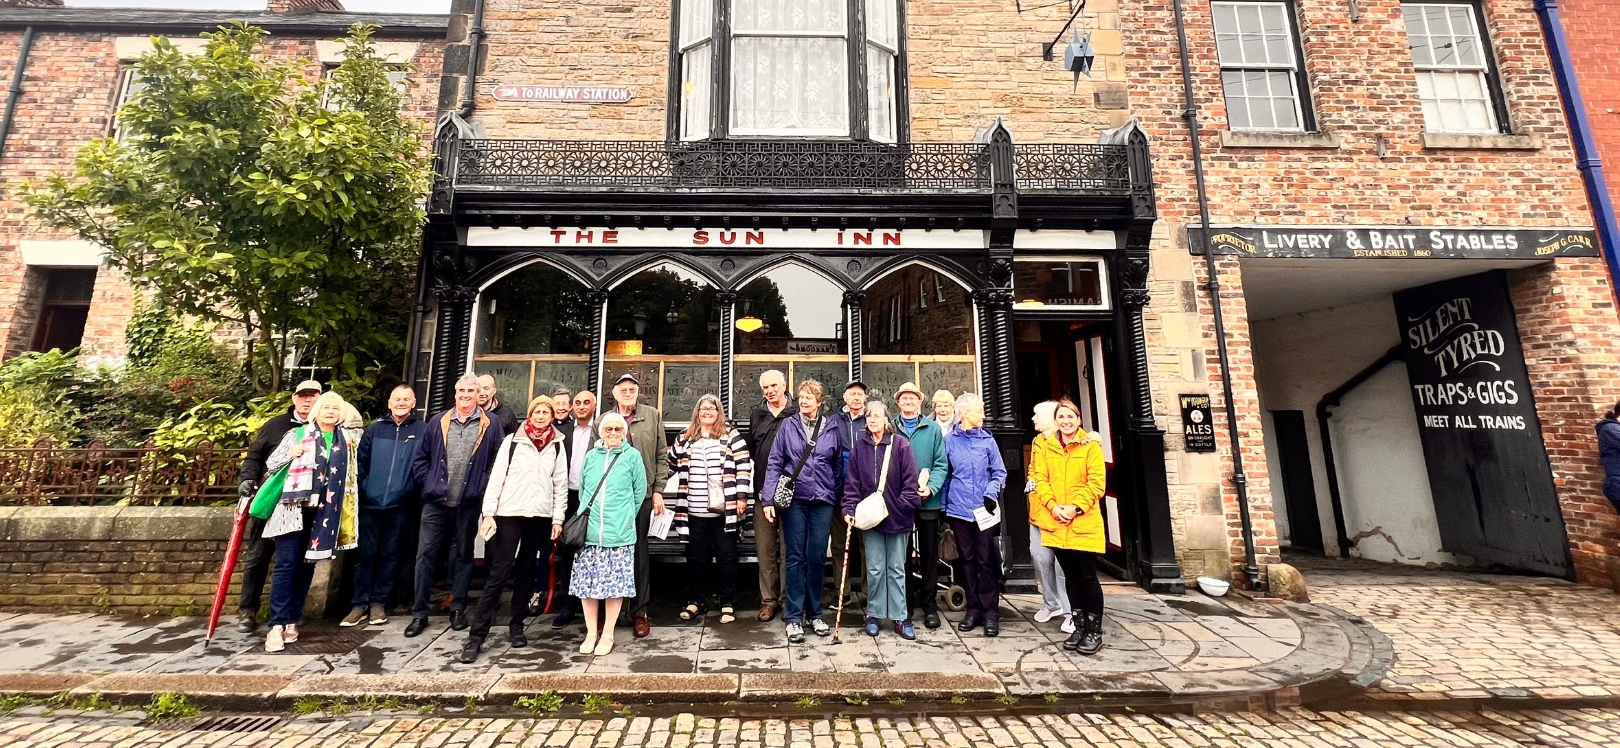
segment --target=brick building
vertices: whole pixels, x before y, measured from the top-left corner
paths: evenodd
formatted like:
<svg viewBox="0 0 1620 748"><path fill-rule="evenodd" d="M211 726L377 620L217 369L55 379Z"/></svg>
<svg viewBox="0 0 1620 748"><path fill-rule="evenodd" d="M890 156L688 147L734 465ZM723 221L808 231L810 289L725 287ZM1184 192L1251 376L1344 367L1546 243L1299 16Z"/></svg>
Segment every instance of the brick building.
<svg viewBox="0 0 1620 748"><path fill-rule="evenodd" d="M263 53L277 59L306 61L310 77L341 61L342 47L337 41L353 23L376 24L377 51L406 68L407 114L427 126L440 108L439 82L448 17L443 15L348 13L337 0L272 0L265 12L199 11L62 7L62 0L15 0L0 4L0 75L13 79L10 130L0 130L0 178L8 187L0 205L0 358L29 350L81 347L81 362L121 362L132 289L118 273L101 267L97 248L36 224L17 194L21 181L71 169L78 148L93 139L113 134L115 108L130 94L131 63L151 47L151 36L167 36L183 50L201 50L199 34L240 19L270 32ZM15 77L20 60L24 63L21 77Z"/></svg>
<svg viewBox="0 0 1620 748"><path fill-rule="evenodd" d="M490 371L508 392L535 395L558 385L599 390L623 369L642 375L644 399L681 424L697 394L718 391L739 420L756 400L755 377L768 367L831 384L862 377L881 395L910 378L926 389L979 390L1015 477L1033 403L1067 393L1106 439L1110 573L1165 591L1202 572L1225 577L1247 565L1202 237L1213 244L1256 563L1275 562L1283 545L1411 563L1504 564L1598 581L1615 546L1590 431L1599 403L1619 395L1612 300L1530 0L1457 3L1192 2L1185 15L1212 231L1191 231L1200 221L1173 5L1091 0L1075 14L1061 4L1019 12L1012 3L734 0L630 4L541 0L456 0L450 50L446 81L466 94L436 133L438 161L412 373L434 406L447 402L457 372ZM1427 328L1444 348L1471 324L1466 352L1505 373L1479 389L1496 409L1459 419L1411 393L1457 393L1455 368L1420 383L1425 358L1387 353L1407 335L1395 312L1444 297L1453 310ZM794 340L761 345L748 330L750 284L763 278L779 288ZM566 346L510 344L532 338L511 304L570 326ZM1486 436L1422 431L1431 421L1490 424ZM1027 560L1025 523L1003 523L1014 561ZM1061 62L1070 43L1092 66L1077 76ZM1024 512L1016 477L1007 500L1010 517ZM1496 489L1512 479L1527 487L1517 499ZM1471 496L1449 491L1460 465Z"/></svg>

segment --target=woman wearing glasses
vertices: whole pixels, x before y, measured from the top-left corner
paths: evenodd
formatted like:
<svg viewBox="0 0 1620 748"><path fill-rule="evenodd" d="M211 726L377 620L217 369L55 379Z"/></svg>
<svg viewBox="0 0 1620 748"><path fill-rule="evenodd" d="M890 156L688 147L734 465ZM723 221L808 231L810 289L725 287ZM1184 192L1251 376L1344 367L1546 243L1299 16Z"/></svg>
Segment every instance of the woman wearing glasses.
<svg viewBox="0 0 1620 748"><path fill-rule="evenodd" d="M688 603L679 616L686 621L702 618L710 581L717 582L720 606L720 624L735 622L735 596L738 567L738 540L742 518L748 510L753 468L747 443L737 430L729 427L722 415L721 401L713 394L705 394L699 399L690 423L669 449L670 478L663 491L666 498L673 497L674 527L686 546ZM717 562L718 574L711 577L711 561Z"/></svg>
<svg viewBox="0 0 1620 748"><path fill-rule="evenodd" d="M628 424L620 414L610 413L602 417L600 428L601 441L586 455L581 473L581 512L589 512L585 545L575 557L569 593L581 599L588 634L578 651L583 654L607 655L613 650L615 626L623 600L636 594L635 565L636 517L647 492L647 476L642 461L626 440ZM599 636L599 611L604 612Z"/></svg>

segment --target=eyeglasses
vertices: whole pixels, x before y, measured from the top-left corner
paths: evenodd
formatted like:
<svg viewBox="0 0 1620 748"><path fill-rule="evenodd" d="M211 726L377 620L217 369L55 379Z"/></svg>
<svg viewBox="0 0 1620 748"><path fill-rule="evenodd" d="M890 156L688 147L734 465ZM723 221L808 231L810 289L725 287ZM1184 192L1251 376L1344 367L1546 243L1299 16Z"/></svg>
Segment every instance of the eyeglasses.
<svg viewBox="0 0 1620 748"><path fill-rule="evenodd" d="M601 430L605 433L619 433L625 431L625 429L621 427L605 427Z"/></svg>

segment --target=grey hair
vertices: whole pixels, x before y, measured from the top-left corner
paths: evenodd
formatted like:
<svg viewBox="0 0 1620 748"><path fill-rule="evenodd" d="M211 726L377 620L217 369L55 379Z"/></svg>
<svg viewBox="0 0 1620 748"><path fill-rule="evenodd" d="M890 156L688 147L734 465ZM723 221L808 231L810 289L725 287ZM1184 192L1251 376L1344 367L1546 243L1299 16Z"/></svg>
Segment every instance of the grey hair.
<svg viewBox="0 0 1620 748"><path fill-rule="evenodd" d="M760 375L759 382L762 388L768 380L775 379L779 379L786 387L786 378L784 373L779 370L773 369L764 372Z"/></svg>
<svg viewBox="0 0 1620 748"><path fill-rule="evenodd" d="M894 429L892 421L889 417L887 407L882 401L874 400L868 402L866 406L866 415L870 416L875 415L882 418L885 432L888 433L893 432Z"/></svg>
<svg viewBox="0 0 1620 748"><path fill-rule="evenodd" d="M955 405L957 423L965 425L970 414L975 415L979 422L978 426L982 426L985 415L984 402L978 394L969 392L964 392L956 398Z"/></svg>
<svg viewBox="0 0 1620 748"><path fill-rule="evenodd" d="M458 389L465 384L470 384L474 386L478 386L478 375L471 372L467 372L457 379L453 388Z"/></svg>
<svg viewBox="0 0 1620 748"><path fill-rule="evenodd" d="M597 426L598 434L602 433L606 426L612 423L616 423L624 428L628 435L629 424L623 416L615 411L611 411L602 417Z"/></svg>

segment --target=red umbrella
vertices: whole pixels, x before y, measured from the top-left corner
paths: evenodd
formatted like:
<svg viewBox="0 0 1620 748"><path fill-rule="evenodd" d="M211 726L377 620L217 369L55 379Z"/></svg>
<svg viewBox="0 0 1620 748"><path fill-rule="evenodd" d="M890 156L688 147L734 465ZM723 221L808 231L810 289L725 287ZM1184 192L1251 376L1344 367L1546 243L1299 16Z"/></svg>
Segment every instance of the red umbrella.
<svg viewBox="0 0 1620 748"><path fill-rule="evenodd" d="M244 499L239 507L222 564L212 605L210 610L205 642L211 641L217 627L229 590L230 582L239 553L245 529L249 517L247 509L251 499Z"/></svg>

